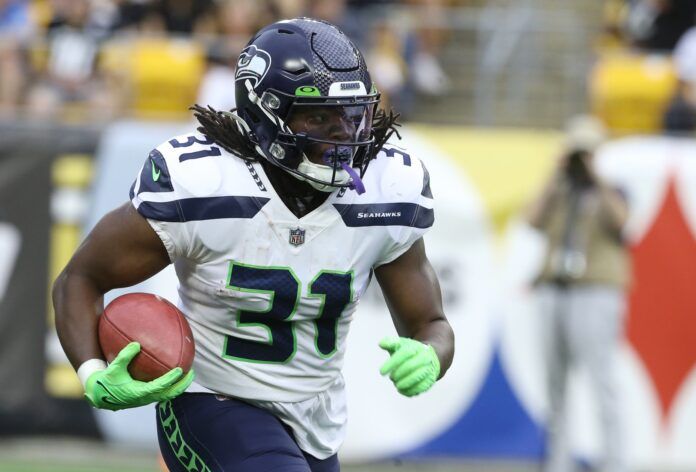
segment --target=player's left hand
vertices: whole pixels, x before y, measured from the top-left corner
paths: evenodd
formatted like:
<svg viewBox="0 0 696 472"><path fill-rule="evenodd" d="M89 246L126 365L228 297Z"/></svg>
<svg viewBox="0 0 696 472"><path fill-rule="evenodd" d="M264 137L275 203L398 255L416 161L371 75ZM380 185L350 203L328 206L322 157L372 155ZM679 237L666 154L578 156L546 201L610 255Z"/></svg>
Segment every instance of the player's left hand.
<svg viewBox="0 0 696 472"><path fill-rule="evenodd" d="M430 389L438 379L440 372L440 363L433 347L413 339L401 337L385 337L380 341L379 346L389 352L390 357L382 366L379 372L383 375L389 374L399 393L409 397L421 394Z"/></svg>

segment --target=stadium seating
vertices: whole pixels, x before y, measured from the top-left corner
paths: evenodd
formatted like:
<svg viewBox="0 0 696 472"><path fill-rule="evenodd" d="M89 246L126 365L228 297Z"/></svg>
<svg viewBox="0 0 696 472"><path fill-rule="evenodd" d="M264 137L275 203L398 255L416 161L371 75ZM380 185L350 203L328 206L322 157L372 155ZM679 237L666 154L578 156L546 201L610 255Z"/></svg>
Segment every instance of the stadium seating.
<svg viewBox="0 0 696 472"><path fill-rule="evenodd" d="M139 38L133 41L113 43L104 49L102 57L102 66L117 73L125 79L129 92L133 113L139 118L181 118L188 115L187 108L194 103L205 65L204 50L196 43L188 40L167 38Z"/></svg>
<svg viewBox="0 0 696 472"><path fill-rule="evenodd" d="M677 83L673 65L668 56L621 53L612 53L600 58L591 72L589 84L590 99L593 112L603 120L610 130L618 134L659 132L661 126L663 113L673 94Z"/></svg>

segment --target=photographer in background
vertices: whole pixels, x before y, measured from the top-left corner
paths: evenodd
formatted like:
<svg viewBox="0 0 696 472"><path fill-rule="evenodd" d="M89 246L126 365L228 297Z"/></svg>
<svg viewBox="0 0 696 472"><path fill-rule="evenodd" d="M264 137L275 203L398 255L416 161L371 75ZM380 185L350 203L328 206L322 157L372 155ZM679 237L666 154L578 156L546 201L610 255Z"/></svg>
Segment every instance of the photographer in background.
<svg viewBox="0 0 696 472"><path fill-rule="evenodd" d="M622 436L619 421L619 401L614 370L616 349L622 339L624 319L624 295L629 279L629 259L622 231L627 215L627 206L622 194L596 175L593 164L594 152L604 140L604 128L595 118L583 116L573 119L568 127L564 153L559 161L558 167L540 197L530 210L527 221L546 236L548 243L542 271L537 280L539 314L542 318L544 348L550 409L546 471L563 472L574 470L568 443L569 434L566 425L566 388L571 365L579 365L587 370L600 413L604 452L599 470L610 472L624 472Z"/></svg>

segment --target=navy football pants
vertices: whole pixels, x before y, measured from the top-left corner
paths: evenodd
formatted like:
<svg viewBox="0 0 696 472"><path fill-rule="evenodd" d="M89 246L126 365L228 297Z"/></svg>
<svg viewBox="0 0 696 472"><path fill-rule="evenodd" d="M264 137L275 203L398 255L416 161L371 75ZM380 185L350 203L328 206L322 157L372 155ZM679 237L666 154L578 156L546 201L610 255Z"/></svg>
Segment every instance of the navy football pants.
<svg viewBox="0 0 696 472"><path fill-rule="evenodd" d="M291 430L271 413L238 400L202 393L185 393L173 400L160 403L156 406L159 446L165 462L171 472L340 472L337 454L322 461L301 451L294 439Z"/></svg>

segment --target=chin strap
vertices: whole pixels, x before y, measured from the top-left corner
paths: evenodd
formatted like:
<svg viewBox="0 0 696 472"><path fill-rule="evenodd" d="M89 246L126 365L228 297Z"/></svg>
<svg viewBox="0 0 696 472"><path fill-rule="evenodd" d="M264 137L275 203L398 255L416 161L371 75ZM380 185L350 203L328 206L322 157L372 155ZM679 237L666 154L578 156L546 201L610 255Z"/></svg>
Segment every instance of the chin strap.
<svg viewBox="0 0 696 472"><path fill-rule="evenodd" d="M331 148L324 152L322 159L327 165L333 168L335 160L338 160L342 169L347 173L350 178L348 185L350 189L355 191L359 194L365 193L365 187L360 177L353 167L351 167L348 163L352 156L352 151L346 146L339 146L338 149L334 148ZM341 158L340 155L342 151L347 154L345 158ZM335 155L339 153L339 157Z"/></svg>
<svg viewBox="0 0 696 472"><path fill-rule="evenodd" d="M359 194L365 193L365 187L356 170L344 162L341 162L341 166L343 170L347 172L351 178L349 184L349 188L355 191Z"/></svg>

